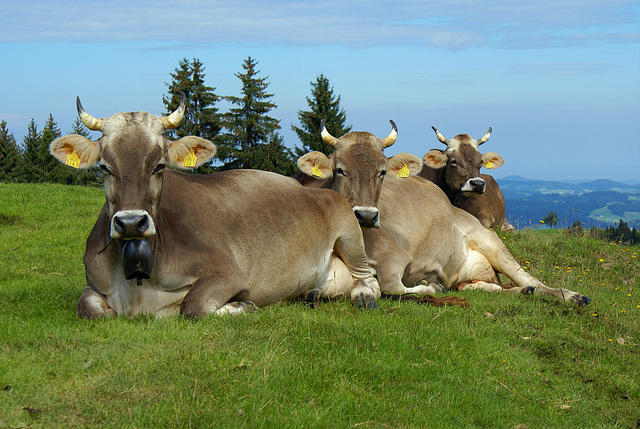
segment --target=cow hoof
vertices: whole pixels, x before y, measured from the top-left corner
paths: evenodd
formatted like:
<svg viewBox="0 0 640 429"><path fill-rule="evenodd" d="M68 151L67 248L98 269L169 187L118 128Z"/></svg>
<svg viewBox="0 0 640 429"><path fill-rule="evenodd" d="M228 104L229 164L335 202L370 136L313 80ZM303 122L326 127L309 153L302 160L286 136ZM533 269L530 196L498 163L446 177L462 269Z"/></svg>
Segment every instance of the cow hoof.
<svg viewBox="0 0 640 429"><path fill-rule="evenodd" d="M532 286L531 286L524 288L524 289L522 293L525 294L529 294L533 295L535 292L536 288Z"/></svg>
<svg viewBox="0 0 640 429"><path fill-rule="evenodd" d="M586 296L582 295L580 295L580 296L577 300L578 305L581 306L588 305L591 301L591 299Z"/></svg>
<svg viewBox="0 0 640 429"><path fill-rule="evenodd" d="M313 303L319 300L319 295L320 295L318 290L310 290L304 294L304 300L308 303Z"/></svg>
<svg viewBox="0 0 640 429"><path fill-rule="evenodd" d="M362 309L363 308L368 310L371 309L376 309L377 307L376 300L372 297L368 297L363 294L359 294L355 299L352 299L352 302L360 308Z"/></svg>

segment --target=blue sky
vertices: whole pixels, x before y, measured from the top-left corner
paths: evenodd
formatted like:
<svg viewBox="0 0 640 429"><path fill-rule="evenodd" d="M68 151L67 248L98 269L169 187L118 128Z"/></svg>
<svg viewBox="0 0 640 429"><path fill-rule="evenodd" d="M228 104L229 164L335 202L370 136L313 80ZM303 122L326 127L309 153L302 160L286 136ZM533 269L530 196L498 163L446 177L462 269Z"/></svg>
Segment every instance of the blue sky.
<svg viewBox="0 0 640 429"><path fill-rule="evenodd" d="M123 1L3 1L0 16L0 117L20 142L32 117L40 130L51 113L63 132L69 131L76 117L75 97L79 95L86 110L95 116L108 116L116 112L142 110L157 114L165 112L162 102L170 76L182 58L197 58L205 64L206 82L219 95L240 95L240 80L235 76L247 56L257 59L261 77L266 77L278 108L270 113L279 120L287 146L301 145L290 126L298 123L297 110L306 110L311 83L321 73L328 77L353 128L384 136L390 131L389 118L398 123L399 135L395 145L387 149L388 155L405 151L420 157L430 149L441 147L430 127L434 124L448 139L461 132L478 138L493 126L492 138L480 148L503 155L505 166L489 172L498 178L510 175L553 180L606 179L619 180L640 179L640 4L637 0L437 1L255 1Z"/></svg>

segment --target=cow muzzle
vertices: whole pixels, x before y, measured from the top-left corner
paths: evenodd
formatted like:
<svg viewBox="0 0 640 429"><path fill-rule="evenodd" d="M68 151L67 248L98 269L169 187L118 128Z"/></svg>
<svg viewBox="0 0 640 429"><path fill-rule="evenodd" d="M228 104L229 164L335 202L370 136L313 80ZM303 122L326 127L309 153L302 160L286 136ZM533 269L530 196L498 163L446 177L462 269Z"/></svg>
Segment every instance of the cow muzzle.
<svg viewBox="0 0 640 429"><path fill-rule="evenodd" d="M121 259L122 257L122 266L125 277L128 280L136 279L137 285L141 285L143 279L149 279L151 275L153 264L153 254L150 244L145 240L128 240L123 244Z"/></svg>
<svg viewBox="0 0 640 429"><path fill-rule="evenodd" d="M112 239L137 240L150 237L156 234L154 221L147 211L143 210L121 210L114 214L111 221L110 235Z"/></svg>
<svg viewBox="0 0 640 429"><path fill-rule="evenodd" d="M354 206L353 211L359 223L362 228L379 228L380 226L379 212L376 207Z"/></svg>
<svg viewBox="0 0 640 429"><path fill-rule="evenodd" d="M468 180L461 189L462 192L466 194L484 194L486 187L486 182L481 177L475 177Z"/></svg>

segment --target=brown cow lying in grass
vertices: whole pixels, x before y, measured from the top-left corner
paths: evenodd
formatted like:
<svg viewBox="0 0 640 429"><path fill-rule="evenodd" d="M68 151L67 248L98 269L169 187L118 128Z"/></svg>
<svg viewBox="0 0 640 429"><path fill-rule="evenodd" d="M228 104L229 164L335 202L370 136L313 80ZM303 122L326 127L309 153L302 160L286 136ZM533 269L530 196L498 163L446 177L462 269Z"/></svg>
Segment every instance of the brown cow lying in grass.
<svg viewBox="0 0 640 429"><path fill-rule="evenodd" d="M474 289L550 295L565 301L586 304L591 300L579 293L564 289L550 288L521 268L513 256L495 233L483 227L474 216L450 204L445 194L433 183L415 175L423 166L419 158L408 154L400 154L387 158L382 150L394 144L397 134L395 125L392 121L393 131L382 140L367 132L351 132L339 138L331 136L322 123L322 139L335 149L329 157L319 152L308 153L298 160L298 167L308 176L300 179L305 185L330 188L341 194L350 204L362 227L369 264L377 276L382 291L397 295L410 293L429 294L447 289L462 290ZM515 283L515 287L502 288L497 272L504 274Z"/></svg>

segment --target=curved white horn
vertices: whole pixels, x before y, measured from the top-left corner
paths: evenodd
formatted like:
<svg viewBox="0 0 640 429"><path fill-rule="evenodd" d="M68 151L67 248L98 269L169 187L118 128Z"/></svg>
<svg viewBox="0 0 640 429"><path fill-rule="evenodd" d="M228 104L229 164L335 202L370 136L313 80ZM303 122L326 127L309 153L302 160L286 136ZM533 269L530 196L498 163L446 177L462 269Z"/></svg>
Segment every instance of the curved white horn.
<svg viewBox="0 0 640 429"><path fill-rule="evenodd" d="M383 144L383 148L386 148L394 144L397 138L397 127L394 121L390 119L389 123L390 122L392 126L392 130L388 136L383 139L382 140Z"/></svg>
<svg viewBox="0 0 640 429"><path fill-rule="evenodd" d="M486 132L484 136L477 141L478 143L478 145L480 145L486 142L490 137L492 130L492 129L490 126L487 132Z"/></svg>
<svg viewBox="0 0 640 429"><path fill-rule="evenodd" d="M325 119L322 119L320 126L322 140L327 144L333 147L335 147L338 139L332 136L327 130L325 124Z"/></svg>
<svg viewBox="0 0 640 429"><path fill-rule="evenodd" d="M176 110L167 116L163 116L160 118L165 129L173 129L177 128L183 118L185 112L186 106L186 98L184 94L185 93L181 93L181 100L180 104Z"/></svg>
<svg viewBox="0 0 640 429"><path fill-rule="evenodd" d="M96 131L101 131L103 126L103 119L93 117L84 110L80 101L79 97L76 98L76 103L78 114L82 122L88 129Z"/></svg>
<svg viewBox="0 0 640 429"><path fill-rule="evenodd" d="M435 132L439 141L444 144L448 146L449 144L449 140L447 140L433 125L432 128Z"/></svg>

